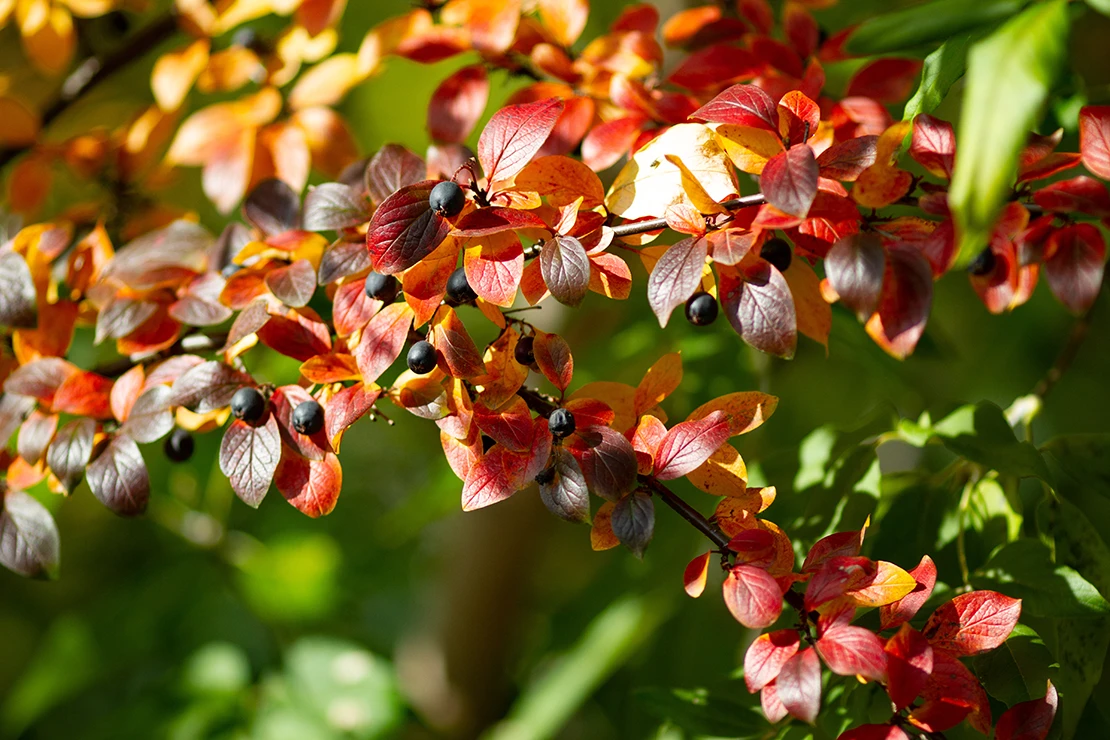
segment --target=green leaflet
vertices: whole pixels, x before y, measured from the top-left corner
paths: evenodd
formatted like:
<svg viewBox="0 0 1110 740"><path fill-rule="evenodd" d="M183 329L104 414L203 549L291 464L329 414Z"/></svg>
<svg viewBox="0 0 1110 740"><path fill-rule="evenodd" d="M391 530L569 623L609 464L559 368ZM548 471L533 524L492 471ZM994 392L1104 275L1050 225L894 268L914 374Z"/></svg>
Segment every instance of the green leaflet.
<svg viewBox="0 0 1110 740"><path fill-rule="evenodd" d="M1023 624L1018 624L1002 646L995 650L973 658L974 671L991 695L1010 706L1023 701L1038 698L1044 691L1046 679L1056 680L1057 671L1052 668L1053 659L1044 642L1034 630Z"/></svg>
<svg viewBox="0 0 1110 740"><path fill-rule="evenodd" d="M1068 29L1067 0L1051 0L1030 7L971 48L962 111L957 138L959 154L949 195L949 203L957 225L958 240L957 266L966 265L987 244L996 218L1008 196L1016 175L1019 155L1065 59Z"/></svg>
<svg viewBox="0 0 1110 740"><path fill-rule="evenodd" d="M1096 11L1105 15L1110 16L1110 0L1086 0L1087 4Z"/></svg>
<svg viewBox="0 0 1110 740"><path fill-rule="evenodd" d="M965 0L938 0L882 15L864 21L846 42L846 50L855 55L873 55L908 49L947 39L979 26L997 22L1012 16L1026 4L1026 0L1000 0L972 2Z"/></svg>
<svg viewBox="0 0 1110 740"><path fill-rule="evenodd" d="M903 120L910 120L922 113L932 113L941 103L951 87L966 72L968 47L971 40L971 35L961 35L948 40L925 58L922 73L922 79L914 95L905 105Z"/></svg>
<svg viewBox="0 0 1110 740"><path fill-rule="evenodd" d="M971 579L973 586L978 589L995 590L1023 601L1023 614L1037 617L1095 619L1101 621L1110 616L1110 604L1091 583L1073 568L1053 562L1050 549L1038 540L1026 538L1010 543L998 549L989 560Z"/></svg>

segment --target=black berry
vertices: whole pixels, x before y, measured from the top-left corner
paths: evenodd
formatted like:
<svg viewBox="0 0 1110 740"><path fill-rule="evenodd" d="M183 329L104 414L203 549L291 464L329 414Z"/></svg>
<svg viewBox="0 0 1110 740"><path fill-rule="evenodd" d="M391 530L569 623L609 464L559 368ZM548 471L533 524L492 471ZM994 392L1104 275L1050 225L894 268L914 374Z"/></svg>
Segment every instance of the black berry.
<svg viewBox="0 0 1110 740"><path fill-rule="evenodd" d="M425 340L421 340L412 345L407 355L407 365L410 370L416 374L423 375L431 372L437 365L435 349L431 343Z"/></svg>
<svg viewBox="0 0 1110 740"><path fill-rule="evenodd" d="M697 292L685 303L685 314L688 321L695 326L705 326L713 323L717 317L719 309L716 299L710 294L706 292Z"/></svg>
<svg viewBox="0 0 1110 740"><path fill-rule="evenodd" d="M179 428L175 428L168 438L164 441L164 450L168 459L178 463L187 461L192 456L195 444L192 435L186 430Z"/></svg>
<svg viewBox="0 0 1110 740"><path fill-rule="evenodd" d="M298 433L310 436L320 431L324 425L324 410L314 399L300 403L292 412L292 425Z"/></svg>
<svg viewBox="0 0 1110 740"><path fill-rule="evenodd" d="M562 438L568 436L574 432L576 427L574 416L570 411L564 408L558 408L553 411L549 418L549 428L553 436L557 438Z"/></svg>
<svg viewBox="0 0 1110 740"><path fill-rule="evenodd" d="M514 349L514 356L517 363L524 366L530 366L535 362L534 349L534 337L530 336L520 337Z"/></svg>
<svg viewBox="0 0 1110 740"><path fill-rule="evenodd" d="M460 213L465 204L465 194L458 184L452 181L443 181L434 186L429 196L429 205L431 209L438 212L447 217L453 217Z"/></svg>
<svg viewBox="0 0 1110 740"><path fill-rule="evenodd" d="M981 277L991 274L995 269L997 260L995 255L991 248L988 247L979 253L973 261L969 265L967 269L971 275Z"/></svg>
<svg viewBox="0 0 1110 740"><path fill-rule="evenodd" d="M759 255L781 272L785 272L790 266L792 259L792 254L790 246L786 240L779 238L774 238L767 241L762 247Z"/></svg>
<svg viewBox="0 0 1110 740"><path fill-rule="evenodd" d="M488 452L496 443L494 439L486 435L481 435L481 439L483 448L483 453Z"/></svg>
<svg viewBox="0 0 1110 740"><path fill-rule="evenodd" d="M231 407L232 414L238 419L250 424L260 421L266 411L266 401L261 392L255 388L249 387L242 387L232 396Z"/></svg>
<svg viewBox="0 0 1110 740"><path fill-rule="evenodd" d="M554 480L556 473L554 466L546 468L536 475L534 479L538 484L543 485L549 484Z"/></svg>
<svg viewBox="0 0 1110 740"><path fill-rule="evenodd" d="M393 301L399 290L399 284L396 278L391 275L385 275L375 272L371 272L366 276L365 288L365 292L368 297L388 303Z"/></svg>
<svg viewBox="0 0 1110 740"><path fill-rule="evenodd" d="M473 302L477 297L477 295L470 285L467 278L464 268L460 267L453 272L448 279L446 287L446 294L449 301L454 304L465 304Z"/></svg>

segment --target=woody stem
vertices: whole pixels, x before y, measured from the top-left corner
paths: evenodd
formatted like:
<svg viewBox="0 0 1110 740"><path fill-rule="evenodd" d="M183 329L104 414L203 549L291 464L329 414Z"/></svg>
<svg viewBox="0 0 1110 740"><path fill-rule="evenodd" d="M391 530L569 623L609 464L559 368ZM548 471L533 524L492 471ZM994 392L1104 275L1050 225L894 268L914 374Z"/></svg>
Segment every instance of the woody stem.
<svg viewBox="0 0 1110 740"><path fill-rule="evenodd" d="M136 60L142 57L171 36L177 29L176 19L171 12L158 18L128 39L126 45L103 57L91 56L84 60L66 77L56 97L41 114L41 129L45 129L75 102L101 83ZM18 155L32 147L22 146L0 150L0 168L4 167Z"/></svg>
<svg viewBox="0 0 1110 740"><path fill-rule="evenodd" d="M727 551L731 539L682 498L652 476L640 475L639 482L657 495L672 509L680 516L710 540L719 550Z"/></svg>
<svg viewBox="0 0 1110 740"><path fill-rule="evenodd" d="M619 238L667 228L666 218L659 218L649 220L623 224L613 227L614 236ZM766 200L761 192L752 195L735 198L721 203L722 207L731 211L749 207L762 205Z"/></svg>

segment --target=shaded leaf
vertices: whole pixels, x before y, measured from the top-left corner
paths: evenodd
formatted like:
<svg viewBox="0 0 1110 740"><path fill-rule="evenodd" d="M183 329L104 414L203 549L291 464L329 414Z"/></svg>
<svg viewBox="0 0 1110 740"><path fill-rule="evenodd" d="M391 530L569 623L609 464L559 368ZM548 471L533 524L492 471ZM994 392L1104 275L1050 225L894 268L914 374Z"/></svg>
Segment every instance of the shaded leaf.
<svg viewBox="0 0 1110 740"><path fill-rule="evenodd" d="M136 442L124 433L115 436L104 450L88 468L87 475L89 487L98 500L117 515L128 517L140 515L145 512L150 497L150 480L146 465Z"/></svg>
<svg viewBox="0 0 1110 740"><path fill-rule="evenodd" d="M57 527L49 511L33 497L21 491L11 491L3 494L3 506L0 512L0 564L21 576L32 578L56 578L59 570L60 550L60 541Z"/></svg>

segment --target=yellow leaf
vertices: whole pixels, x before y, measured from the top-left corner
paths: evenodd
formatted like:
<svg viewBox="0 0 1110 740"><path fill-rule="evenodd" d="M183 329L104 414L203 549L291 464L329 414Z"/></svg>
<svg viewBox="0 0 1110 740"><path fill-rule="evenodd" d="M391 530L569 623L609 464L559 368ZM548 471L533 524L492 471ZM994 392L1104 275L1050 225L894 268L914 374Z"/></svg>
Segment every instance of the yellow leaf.
<svg viewBox="0 0 1110 740"><path fill-rule="evenodd" d="M683 373L681 355L676 352L665 355L652 365L645 374L635 392L634 411L637 416L641 415L647 410L659 404L678 388L681 382Z"/></svg>
<svg viewBox="0 0 1110 740"><path fill-rule="evenodd" d="M0 148L15 148L27 146L34 142L40 127L39 117L33 110L14 98L3 96L0 100Z"/></svg>
<svg viewBox="0 0 1110 740"><path fill-rule="evenodd" d="M18 4L16 14L19 21L25 52L32 63L41 71L50 75L56 75L65 71L70 65L76 48L76 36L72 17L66 8L50 6L48 0L28 0Z"/></svg>
<svg viewBox="0 0 1110 740"><path fill-rule="evenodd" d="M698 488L713 495L742 499L748 495L748 491L756 491L760 489L748 489L746 484L747 480L746 466L738 451L731 445L726 443L719 448L699 467L687 475L687 479ZM752 503L758 505L763 500L756 496L752 498Z"/></svg>
<svg viewBox="0 0 1110 740"><path fill-rule="evenodd" d="M356 85L366 78L360 69L357 56L352 53L334 55L315 66L302 75L289 95L289 105L295 110L316 106L330 106L338 102Z"/></svg>
<svg viewBox="0 0 1110 740"><path fill-rule="evenodd" d="M727 154L738 169L744 172L757 175L761 173L767 161L784 150L783 144L777 133L758 128L728 124L718 126L715 130Z"/></svg>
<svg viewBox="0 0 1110 740"><path fill-rule="evenodd" d="M730 431L733 436L751 431L758 427L772 415L777 406L779 398L758 392L735 392L715 399L697 408L689 415L688 420L700 419L717 410L723 411L730 418Z"/></svg>
<svg viewBox="0 0 1110 740"><path fill-rule="evenodd" d="M627 219L662 216L669 206L681 203L695 206L684 189L682 171L666 158L669 154L678 156L700 184L710 199L716 202L725 200L738 192L732 164L712 130L701 124L690 123L673 126L637 152L617 176L606 198L606 203L610 211Z"/></svg>
<svg viewBox="0 0 1110 740"><path fill-rule="evenodd" d="M157 60L152 70L151 85L155 99L161 109L168 112L176 111L183 103L189 91L208 63L210 43L205 39L201 39L180 50L165 54Z"/></svg>
<svg viewBox="0 0 1110 740"><path fill-rule="evenodd" d="M878 607L897 601L911 592L916 586L916 582L913 576L903 569L891 563L879 560L877 564L877 571L874 579L870 585L862 589L848 592L847 596L859 607Z"/></svg>
<svg viewBox="0 0 1110 740"><path fill-rule="evenodd" d="M708 194L695 176L677 155L669 154L665 156L667 161L676 166L679 170L684 191L699 213L706 214L726 214L730 212L712 198Z"/></svg>

